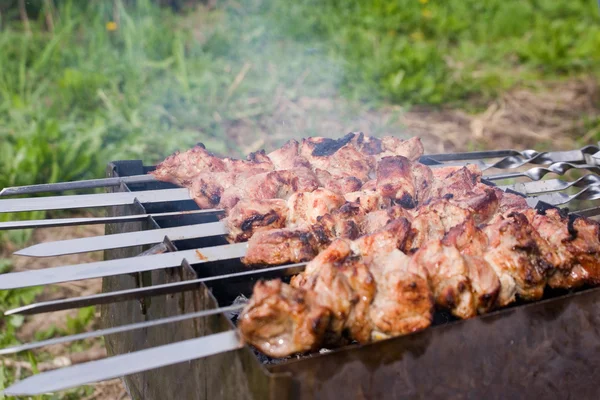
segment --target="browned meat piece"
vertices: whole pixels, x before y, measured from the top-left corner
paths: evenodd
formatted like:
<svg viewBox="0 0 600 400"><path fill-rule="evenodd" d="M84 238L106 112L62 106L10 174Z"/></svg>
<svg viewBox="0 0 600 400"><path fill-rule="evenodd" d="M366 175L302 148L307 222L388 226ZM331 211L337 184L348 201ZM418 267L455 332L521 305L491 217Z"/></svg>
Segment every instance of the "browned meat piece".
<svg viewBox="0 0 600 400"><path fill-rule="evenodd" d="M377 155L379 159L388 156L394 156L396 155L405 157L412 161L415 161L424 154L424 149L420 138L414 137L406 140L402 140L391 136L386 136L381 140L384 151Z"/></svg>
<svg viewBox="0 0 600 400"><path fill-rule="evenodd" d="M351 176L339 176L333 175L326 171L320 169L316 169L315 173L321 186L334 192L343 195L350 192L354 192L360 190L362 183L360 180L355 177Z"/></svg>
<svg viewBox="0 0 600 400"><path fill-rule="evenodd" d="M479 314L485 313L493 309L496 303L501 287L499 279L492 267L481 257L471 256L463 254L463 258L467 266L467 275L470 281L476 307Z"/></svg>
<svg viewBox="0 0 600 400"><path fill-rule="evenodd" d="M316 232L325 237L330 239L337 238L356 239L361 233L360 229L365 213L363 209L356 203L345 203L341 207L321 216L317 218L318 223L313 225L313 229L317 229ZM327 239L321 238L322 243Z"/></svg>
<svg viewBox="0 0 600 400"><path fill-rule="evenodd" d="M257 232L286 227L288 208L285 200L279 199L253 200L247 200L245 199L238 202L229 212L227 216L223 221L229 232L229 241L236 242L246 241Z"/></svg>
<svg viewBox="0 0 600 400"><path fill-rule="evenodd" d="M473 192L467 193L466 195L452 199L451 202L459 205L472 211L472 214L477 224L485 223L491 219L498 210L499 204L499 200L495 191L484 184L478 184Z"/></svg>
<svg viewBox="0 0 600 400"><path fill-rule="evenodd" d="M487 226L483 230L488 238L488 247L482 256L490 265L499 277L501 284L501 289L498 300L499 306L504 306L515 300L515 293L526 300L536 300L542 298L546 280L545 276L548 269L552 267L552 263L545 257L551 253L548 243L544 241L528 222L525 216L519 213L514 213Z"/></svg>
<svg viewBox="0 0 600 400"><path fill-rule="evenodd" d="M371 341L381 340L385 338L408 334L427 328L431 323L433 316L434 303L432 294L429 288L426 272L420 265L410 262L410 258L397 249L377 256L371 255L369 263L371 273L375 279L377 292L369 310L369 314L373 327L371 335Z"/></svg>
<svg viewBox="0 0 600 400"><path fill-rule="evenodd" d="M344 176L352 176L363 182L369 179L369 173L374 163L373 158L362 153L355 149L349 142L354 137L352 133L338 140L318 137L303 139L298 153L305 158L311 165L313 169L321 169L329 172L333 175Z"/></svg>
<svg viewBox="0 0 600 400"><path fill-rule="evenodd" d="M377 179L376 186L377 190L382 197L388 198L406 208L414 208L417 204L417 193L412 171L412 163L407 158L400 156L386 157L381 160L377 167Z"/></svg>
<svg viewBox="0 0 600 400"><path fill-rule="evenodd" d="M340 195L324 188L319 188L311 192L300 192L292 194L288 200L288 228L292 225L311 225L316 223L320 217L334 210L339 208L345 203L345 199Z"/></svg>
<svg viewBox="0 0 600 400"><path fill-rule="evenodd" d="M303 157L299 155L299 143L295 140L291 140L287 142L280 148L268 154L268 157L274 165L275 170L286 170L300 167L311 168L310 163Z"/></svg>
<svg viewBox="0 0 600 400"><path fill-rule="evenodd" d="M176 152L157 165L156 169L150 173L159 180L173 183L182 186L188 186L198 174L209 172L226 172L227 168L223 160L208 152L202 143L185 152Z"/></svg>
<svg viewBox="0 0 600 400"><path fill-rule="evenodd" d="M224 190L235 185L236 179L236 175L229 172L209 172L200 174L194 178L189 189L189 195L201 209L208 209L217 207L221 200Z"/></svg>
<svg viewBox="0 0 600 400"><path fill-rule="evenodd" d="M292 354L314 351L321 347L326 329L329 325L330 311L318 303L316 293L297 288L293 288L279 280L266 281L260 281L255 285L252 297L240 316L238 327L243 338L264 353L272 357L282 357Z"/></svg>
<svg viewBox="0 0 600 400"><path fill-rule="evenodd" d="M468 267L460 253L454 246L445 246L439 241L431 241L422 247L414 254L413 261L425 268L432 289L436 304L441 307L450 310L455 316L465 319L475 316L477 312L477 306L472 291L470 281L468 277L469 273Z"/></svg>
<svg viewBox="0 0 600 400"><path fill-rule="evenodd" d="M447 230L442 241L444 245L453 246L457 248L463 254L480 254L484 251L488 244L487 237L483 231L477 227L474 219L472 216L468 216L466 220L463 222L454 226Z"/></svg>
<svg viewBox="0 0 600 400"><path fill-rule="evenodd" d="M467 167L451 170L446 168L434 169L433 173L435 178L433 181L430 193L430 197L434 198L450 196L457 198L461 198L466 196L474 190L481 177L481 172L477 169ZM441 173L451 171L448 175L442 178Z"/></svg>
<svg viewBox="0 0 600 400"><path fill-rule="evenodd" d="M308 229L291 229L285 228L258 232L253 235L248 242L248 248L245 256L242 261L248 265L274 265L303 262L311 260L318 254L320 243L313 233Z"/></svg>
<svg viewBox="0 0 600 400"><path fill-rule="evenodd" d="M296 192L311 192L319 187L318 181L313 172L305 168L299 168L292 170L285 170L273 171L253 176L235 185L225 189L221 197L220 207L227 209L232 208L241 199L266 199L277 198L286 199Z"/></svg>
<svg viewBox="0 0 600 400"><path fill-rule="evenodd" d="M382 228L390 222L396 219L403 217L409 221L413 218L406 212L406 210L399 206L391 206L391 208L379 210L369 212L364 216L360 230L365 234L373 232L378 229Z"/></svg>
<svg viewBox="0 0 600 400"><path fill-rule="evenodd" d="M356 257L351 257L351 250L349 242L341 239L336 239L310 263L304 273L293 278L291 285L316 293L318 303L331 311L331 318L326 335L325 344L338 345L344 334L363 343L369 341L371 330L368 314L369 306L375 294L375 282L366 264Z"/></svg>
<svg viewBox="0 0 600 400"><path fill-rule="evenodd" d="M405 218L399 218L390 222L383 227L361 237L354 241L352 245L354 252L363 256L367 256L373 254L379 254L383 252L389 252L395 249L399 249L405 246L405 241L408 239L411 227L410 222Z"/></svg>
<svg viewBox="0 0 600 400"><path fill-rule="evenodd" d="M433 179L432 172L430 168L418 162L414 162L412 165L412 172L415 191L416 201L418 205L426 201L430 196L430 192Z"/></svg>
<svg viewBox="0 0 600 400"><path fill-rule="evenodd" d="M530 208L525 213L532 225L542 237L548 241L558 260L555 265L555 270L548 280L549 286L560 288L572 288L580 286L586 283L597 284L599 279L598 270L598 257L600 253L600 243L598 239L598 225L593 221L582 218L576 218L564 216L557 210L551 209L541 214Z"/></svg>
<svg viewBox="0 0 600 400"><path fill-rule="evenodd" d="M507 193L498 188L493 188L499 201L497 213L500 214L508 214L512 212L525 210L530 209L524 197L510 193Z"/></svg>
<svg viewBox="0 0 600 400"><path fill-rule="evenodd" d="M344 194L345 199L350 202L354 202L359 204L365 211L369 212L383 209L387 208L391 206L391 202L389 198L382 197L380 193L375 190L362 190Z"/></svg>

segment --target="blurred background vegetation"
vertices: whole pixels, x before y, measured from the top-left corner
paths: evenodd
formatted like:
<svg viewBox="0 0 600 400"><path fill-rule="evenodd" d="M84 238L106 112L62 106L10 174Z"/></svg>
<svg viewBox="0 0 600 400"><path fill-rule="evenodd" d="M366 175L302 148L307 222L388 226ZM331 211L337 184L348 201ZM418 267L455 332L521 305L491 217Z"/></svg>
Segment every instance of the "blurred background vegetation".
<svg viewBox="0 0 600 400"><path fill-rule="evenodd" d="M594 0L354 0L234 0L226 1L146 0L84 1L62 0L0 0L0 187L100 177L108 160L138 158L152 164L173 151L201 142L216 153L241 154L261 146L274 145L290 137L311 135L336 136L344 133L317 122L322 114L336 113L340 119L356 117L357 110L373 115L396 105L405 110L430 110L435 113L450 108L469 114L483 113L491 102L514 88L532 88L585 78L594 88L600 67L600 29L598 3ZM31 301L40 290L0 292L0 311ZM16 344L15 332L24 321L15 317L1 320L0 346ZM582 115L588 143L600 139L599 118ZM0 246L29 240L30 231L0 237ZM282 103L300 109L296 115L304 123L294 123L281 116ZM0 369L0 387L13 380L12 368ZM91 393L83 388L54 398L77 398ZM10 259L0 260L0 272L11 270ZM307 99L312 99L312 113L302 112ZM41 218L38 213L17 216L21 218ZM87 324L89 311L79 316Z"/></svg>

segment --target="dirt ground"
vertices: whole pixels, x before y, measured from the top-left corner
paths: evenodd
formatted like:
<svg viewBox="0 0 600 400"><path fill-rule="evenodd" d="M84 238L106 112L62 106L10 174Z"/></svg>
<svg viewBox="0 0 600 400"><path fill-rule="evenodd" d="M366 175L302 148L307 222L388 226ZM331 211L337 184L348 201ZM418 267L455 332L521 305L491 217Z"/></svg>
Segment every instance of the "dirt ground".
<svg viewBox="0 0 600 400"><path fill-rule="evenodd" d="M561 149L572 148L576 145L591 144L597 132L589 129L587 121L600 117L598 84L590 79L581 79L533 89L516 89L487 105L484 112L473 114L454 109L432 111L421 109L404 110L397 107L388 107L377 111L354 109L346 103L327 99L303 98L291 101L282 98L276 112L260 121L241 121L226 127L228 134L245 153L264 148L271 148L275 143L310 132L324 136L338 136L349 131L358 131L378 135L391 134L405 136L418 135L423 139L427 153L470 150L484 148L537 148L546 145ZM68 228L49 228L35 231L29 244L104 234L102 225ZM30 259L12 256L16 270L44 268L61 265L91 262L102 259L101 253L93 253L46 259ZM67 316L74 316L77 310L38 315L27 318L18 335L25 342L33 340L34 332L53 326L64 326ZM39 300L94 294L101 290L101 280L92 280L58 285L44 291ZM57 358L41 367L48 369L104 357L106 351L96 342L84 354L68 355L63 345L48 350ZM118 379L94 385L95 393L86 399L129 399ZM6 247L3 254L9 254L16 249ZM256 135L257 126L263 135ZM25 362L21 367L28 368Z"/></svg>

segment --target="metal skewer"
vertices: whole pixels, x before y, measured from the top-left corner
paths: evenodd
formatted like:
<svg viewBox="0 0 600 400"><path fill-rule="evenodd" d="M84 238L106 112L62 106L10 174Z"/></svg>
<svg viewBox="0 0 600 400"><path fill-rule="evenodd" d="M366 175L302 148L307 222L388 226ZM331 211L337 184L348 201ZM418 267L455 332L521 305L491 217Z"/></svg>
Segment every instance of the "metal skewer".
<svg viewBox="0 0 600 400"><path fill-rule="evenodd" d="M50 242L45 242L30 246L15 252L15 255L34 257L44 257L83 253L110 249L123 248L135 246L160 243L167 236L171 241L175 241L203 237L207 237L224 235L228 233L225 225L221 222L214 222L210 223L206 223L158 229L154 229L108 235L104 235Z"/></svg>
<svg viewBox="0 0 600 400"><path fill-rule="evenodd" d="M3 315L12 315L16 314L25 315L29 315L84 307L139 299L156 296L183 292L197 289L201 284L205 284L216 281L231 281L242 280L246 278L252 279L256 277L263 279L267 279L286 276L290 276L298 274L305 269L306 263L299 263L280 266L251 270L235 273L215 276L164 284L96 294L92 295L35 303L6 311Z"/></svg>
<svg viewBox="0 0 600 400"><path fill-rule="evenodd" d="M108 187L118 186L122 184L130 184L156 182L158 181L153 175L149 174L141 175L83 180L77 181L46 184L39 184L26 186L10 187L5 188L0 191L0 196L9 196L50 192L55 192L75 190Z"/></svg>
<svg viewBox="0 0 600 400"><path fill-rule="evenodd" d="M17 382L3 391L5 395L22 395L29 396L52 392L140 372L222 353L242 348L244 344L239 337L236 330L231 330L225 332L156 347L111 357L37 374Z"/></svg>
<svg viewBox="0 0 600 400"><path fill-rule="evenodd" d="M151 218L177 217L198 214L207 214L206 210L192 210L186 211L130 215L110 217L88 217L66 218L53 219L27 220L0 222L0 230L23 229L50 227L86 225L141 221Z"/></svg>
<svg viewBox="0 0 600 400"><path fill-rule="evenodd" d="M586 163L590 161L590 156L600 151L598 146L586 146L578 150L549 152L540 152L533 150L526 150L522 151L512 150L484 151L447 154L437 154L425 155L421 158L441 162L450 161L479 160L487 158L503 158L491 164L482 163L482 169L495 168L509 169L519 167L528 163L537 164L550 164L554 162L568 162L577 163L582 162ZM153 175L146 174L124 177L106 178L48 184L42 184L5 188L0 191L0 197L48 192L55 192L84 189L118 186L122 184L145 183L158 181Z"/></svg>
<svg viewBox="0 0 600 400"><path fill-rule="evenodd" d="M183 260L187 260L190 264L198 264L243 257L246 253L247 243L232 244L160 254L87 263L33 270L0 274L0 290L13 289L23 287L39 286L57 283L95 278L162 269L180 267Z"/></svg>

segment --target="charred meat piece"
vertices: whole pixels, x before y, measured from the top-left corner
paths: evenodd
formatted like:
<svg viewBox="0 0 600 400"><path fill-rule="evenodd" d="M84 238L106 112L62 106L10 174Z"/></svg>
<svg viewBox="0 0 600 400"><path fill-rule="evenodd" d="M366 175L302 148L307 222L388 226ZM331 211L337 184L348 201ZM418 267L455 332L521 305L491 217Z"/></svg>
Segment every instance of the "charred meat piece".
<svg viewBox="0 0 600 400"><path fill-rule="evenodd" d="M298 167L311 168L310 163L303 157L299 155L299 143L295 140L291 140L287 142L280 148L268 154L267 156L273 164L275 170L284 170L298 168Z"/></svg>
<svg viewBox="0 0 600 400"><path fill-rule="evenodd" d="M363 218L360 231L364 233L371 233L378 229L382 228L390 222L396 219L403 217L410 221L412 220L412 216L407 213L405 209L399 206L392 206L387 209L383 209L369 212Z"/></svg>
<svg viewBox="0 0 600 400"><path fill-rule="evenodd" d="M361 190L359 191L349 192L344 195L345 199L349 202L354 202L359 204L364 210L368 212L385 209L391 206L391 200L383 197L380 193L375 190Z"/></svg>
<svg viewBox="0 0 600 400"><path fill-rule="evenodd" d="M465 261L458 250L453 246L444 246L441 241L430 241L416 252L413 257L413 262L417 263L426 269L436 304L441 307L449 310L456 316L463 319L474 317L477 313L477 306L472 291L469 275L469 270Z"/></svg>
<svg viewBox="0 0 600 400"><path fill-rule="evenodd" d="M227 172L227 167L224 161L220 158L207 151L204 145L200 144L185 152L176 152L157 165L156 169L150 173L159 180L173 183L182 186L188 186L198 174L209 172Z"/></svg>
<svg viewBox="0 0 600 400"><path fill-rule="evenodd" d="M303 139L298 153L307 160L311 165L313 169L319 169L327 171L333 175L342 176L352 176L363 182L369 179L369 174L374 164L373 158L362 153L355 149L349 142L351 138L350 134L343 138L338 140L317 137L313 138Z"/></svg>
<svg viewBox="0 0 600 400"><path fill-rule="evenodd" d="M425 329L430 325L433 317L434 303L432 294L428 284L426 273L422 267L417 264L410 262L410 258L397 249L387 253L370 255L368 265L377 285L377 292L369 310L369 316L372 324L371 341L380 340L389 337L400 336Z"/></svg>
<svg viewBox="0 0 600 400"><path fill-rule="evenodd" d="M285 200L279 199L267 199L265 200L241 200L230 210L227 216L223 221L228 230L230 242L239 242L246 241L257 232L286 227L288 208Z"/></svg>
<svg viewBox="0 0 600 400"><path fill-rule="evenodd" d="M274 265L303 262L311 260L317 255L322 244L310 229L294 229L284 228L258 232L250 238L248 245L248 249L245 256L242 261L248 265Z"/></svg>
<svg viewBox="0 0 600 400"><path fill-rule="evenodd" d="M319 188L311 192L298 192L291 195L288 200L288 226L299 225L311 225L316 223L320 217L336 209L339 209L345 202L344 198L340 195L324 188Z"/></svg>
<svg viewBox="0 0 600 400"><path fill-rule="evenodd" d="M494 188L496 194L499 201L497 213L500 214L509 214L513 212L517 212L530 209L524 197L514 194L505 192L500 189Z"/></svg>
<svg viewBox="0 0 600 400"><path fill-rule="evenodd" d="M425 200L428 196L430 183L432 175L428 167L416 163L414 164L407 158L400 156L382 158L377 167L376 175L377 173L376 189L382 197L391 199L394 202L406 208L413 208L420 202Z"/></svg>
<svg viewBox="0 0 600 400"><path fill-rule="evenodd" d="M368 267L360 257L353 256L348 241L341 239L336 239L310 263L304 273L293 278L291 285L316 293L318 303L330 310L331 314L330 322L325 337L325 344L338 345L342 339L353 339L364 343L369 341L371 332L368 311L376 291L375 282Z"/></svg>
<svg viewBox="0 0 600 400"><path fill-rule="evenodd" d="M539 300L543 295L547 271L552 268L552 263L547 258L551 251L548 245L528 222L525 216L519 213L512 213L508 217L500 219L496 222L486 226L483 230L488 238L488 247L482 256L490 265L499 277L502 286L498 300L499 306L504 306L515 300L515 294L526 300Z"/></svg>
<svg viewBox="0 0 600 400"><path fill-rule="evenodd" d="M474 190L481 177L481 171L475 167L470 166L456 169L450 169L454 167L438 168L440 169L434 168L433 171L434 177L432 187L430 191L430 196L434 198L449 196L457 198L464 197ZM445 176L442 176L446 173L449 173Z"/></svg>
<svg viewBox="0 0 600 400"><path fill-rule="evenodd" d="M316 350L321 347L326 329L329 325L330 311L318 303L316 293L298 288L293 288L279 280L266 281L260 281L255 285L252 298L241 314L238 324L239 329L244 339L264 353L273 357L282 357L296 353L303 353Z"/></svg>
<svg viewBox="0 0 600 400"><path fill-rule="evenodd" d="M360 237L352 243L354 252L363 256L367 256L371 254L379 254L383 252L387 252L404 247L406 239L408 239L411 227L410 222L405 218L401 217L390 222L383 227Z"/></svg>
<svg viewBox="0 0 600 400"><path fill-rule="evenodd" d="M479 314L483 314L492 310L495 306L501 287L499 279L492 267L481 257L467 255L463 253L463 258L467 267L467 275L470 281L476 307Z"/></svg>
<svg viewBox="0 0 600 400"><path fill-rule="evenodd" d="M404 140L391 136L382 137L381 143L384 151L377 155L377 160L387 156L402 156L412 161L415 161L424 154L424 149L420 138L414 137Z"/></svg>
<svg viewBox="0 0 600 400"><path fill-rule="evenodd" d="M221 201L221 197L226 189L235 185L236 179L236 175L229 172L216 172L212 173L204 173L200 174L194 178L189 189L189 195L201 209L208 209L217 207Z"/></svg>
<svg viewBox="0 0 600 400"><path fill-rule="evenodd" d="M332 211L317 218L317 224L313 225L313 229L330 239L338 237L340 238L353 239L357 238L361 233L360 229L365 213L363 209L356 203L349 203L347 202L339 208Z"/></svg>
<svg viewBox="0 0 600 400"><path fill-rule="evenodd" d="M319 184L317 178L311 170L304 168L298 168L293 170L282 170L259 174L240 182L234 186L225 189L221 197L220 207L227 210L233 207L241 199L271 199L275 198L286 199L296 192L309 192L318 188Z"/></svg>
<svg viewBox="0 0 600 400"><path fill-rule="evenodd" d="M598 239L598 223L587 219L562 215L558 210L552 209L546 211L542 214L530 209L525 212L532 225L551 246L558 260L555 265L556 269L548 280L549 286L560 288L574 288L587 283L594 284L599 283L598 258L600 254L600 243Z"/></svg>
<svg viewBox="0 0 600 400"><path fill-rule="evenodd" d="M351 176L341 176L333 175L327 171L316 168L315 173L321 186L336 193L343 195L350 192L354 192L359 190L362 186L362 182L358 178Z"/></svg>

